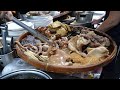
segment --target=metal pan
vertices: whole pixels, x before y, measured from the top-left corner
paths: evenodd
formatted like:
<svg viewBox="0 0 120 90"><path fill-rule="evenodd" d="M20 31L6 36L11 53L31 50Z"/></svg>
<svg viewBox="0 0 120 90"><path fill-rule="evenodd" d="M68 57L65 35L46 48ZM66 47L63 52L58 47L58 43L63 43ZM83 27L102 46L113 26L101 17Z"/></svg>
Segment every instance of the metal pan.
<svg viewBox="0 0 120 90"><path fill-rule="evenodd" d="M40 70L34 69L20 69L22 70L17 70L13 72L7 74L0 77L0 79L52 79L48 74Z"/></svg>

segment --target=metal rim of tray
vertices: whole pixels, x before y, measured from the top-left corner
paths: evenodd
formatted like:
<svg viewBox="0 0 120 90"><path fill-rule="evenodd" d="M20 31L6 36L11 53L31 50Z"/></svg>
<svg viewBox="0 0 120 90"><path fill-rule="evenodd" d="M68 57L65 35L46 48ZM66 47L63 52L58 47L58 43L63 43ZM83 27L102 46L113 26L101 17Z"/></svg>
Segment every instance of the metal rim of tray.
<svg viewBox="0 0 120 90"><path fill-rule="evenodd" d="M13 76L20 74L29 74L27 73L31 74L34 74L42 77L46 79L52 79L48 74L40 70L34 69L19 69L21 70L16 70L7 74L3 75L0 76L0 79L7 79Z"/></svg>

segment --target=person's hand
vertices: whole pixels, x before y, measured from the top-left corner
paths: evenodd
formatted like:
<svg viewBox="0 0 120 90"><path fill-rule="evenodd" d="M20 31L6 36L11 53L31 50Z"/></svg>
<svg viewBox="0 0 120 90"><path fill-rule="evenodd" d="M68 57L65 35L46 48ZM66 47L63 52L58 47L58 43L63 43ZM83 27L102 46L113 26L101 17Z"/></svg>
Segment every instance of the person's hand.
<svg viewBox="0 0 120 90"><path fill-rule="evenodd" d="M8 20L12 20L13 16L12 11L0 11L0 19L6 18Z"/></svg>
<svg viewBox="0 0 120 90"><path fill-rule="evenodd" d="M99 24L101 21L101 19L94 19L94 20L90 22L93 24Z"/></svg>

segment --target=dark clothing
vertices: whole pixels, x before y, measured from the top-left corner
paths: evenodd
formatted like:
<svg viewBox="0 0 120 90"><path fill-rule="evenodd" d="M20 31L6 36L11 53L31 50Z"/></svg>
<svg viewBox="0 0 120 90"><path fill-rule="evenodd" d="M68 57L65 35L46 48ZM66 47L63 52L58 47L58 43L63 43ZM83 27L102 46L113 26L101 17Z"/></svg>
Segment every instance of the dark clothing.
<svg viewBox="0 0 120 90"><path fill-rule="evenodd" d="M120 24L116 26L109 31L107 32L106 33L111 36L118 46L120 45Z"/></svg>
<svg viewBox="0 0 120 90"><path fill-rule="evenodd" d="M116 45L120 45L120 22L118 25L114 27L110 30L106 32L107 34L111 36L113 40L118 44ZM110 11L106 11L106 14L104 20L106 20L109 15Z"/></svg>
<svg viewBox="0 0 120 90"><path fill-rule="evenodd" d="M114 27L110 30L106 32L109 36L110 35L117 44L119 47L120 43L120 22L118 25ZM106 11L105 20L106 20L109 15L109 11Z"/></svg>
<svg viewBox="0 0 120 90"><path fill-rule="evenodd" d="M117 56L119 57L114 58L114 60L109 64L103 68L102 77L100 78L107 79L105 78L110 79L118 79L120 76L120 62L119 58L120 60L120 55ZM116 42L117 46L119 46L120 44L120 24L118 24L118 25L114 27L110 30L106 32L109 36L111 36L114 41ZM109 11L106 11L105 20L106 20L109 15Z"/></svg>

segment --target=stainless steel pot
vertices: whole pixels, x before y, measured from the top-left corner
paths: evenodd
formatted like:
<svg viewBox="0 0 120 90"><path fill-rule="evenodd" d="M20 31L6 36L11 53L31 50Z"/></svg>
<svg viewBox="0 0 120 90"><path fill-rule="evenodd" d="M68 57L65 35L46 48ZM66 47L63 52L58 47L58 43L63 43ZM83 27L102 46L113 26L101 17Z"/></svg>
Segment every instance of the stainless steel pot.
<svg viewBox="0 0 120 90"><path fill-rule="evenodd" d="M20 69L22 70L17 70L4 75L0 77L0 79L52 79L48 74L40 70L34 69Z"/></svg>
<svg viewBox="0 0 120 90"><path fill-rule="evenodd" d="M9 49L8 47L9 51L9 52L5 54L0 55L0 64L3 68L4 67L8 64L12 62L14 58L14 51L10 50L11 49L9 45ZM3 53L2 49L1 50Z"/></svg>
<svg viewBox="0 0 120 90"><path fill-rule="evenodd" d="M93 12L89 12L91 11L87 12L77 12L76 15L76 22L79 23L90 23L92 20L93 16Z"/></svg>

